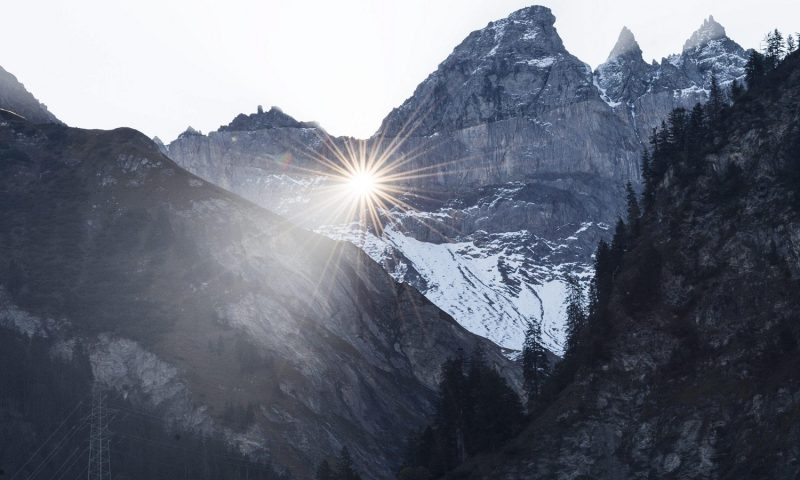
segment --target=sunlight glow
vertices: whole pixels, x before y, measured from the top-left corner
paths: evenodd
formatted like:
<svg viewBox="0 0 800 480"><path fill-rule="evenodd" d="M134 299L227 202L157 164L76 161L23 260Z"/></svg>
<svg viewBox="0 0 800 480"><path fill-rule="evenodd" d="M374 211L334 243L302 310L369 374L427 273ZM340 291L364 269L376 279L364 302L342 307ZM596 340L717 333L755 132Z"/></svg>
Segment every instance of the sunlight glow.
<svg viewBox="0 0 800 480"><path fill-rule="evenodd" d="M367 140L348 138L337 139L322 131L316 131L321 149L298 143L296 158L306 158L312 162L292 167L293 173L326 179L315 191L314 200L307 202L307 207L288 217L290 221L298 220L301 224L313 219L309 224L314 226L356 224L366 232L381 237L385 227L400 220L415 209L411 204L421 201L432 201L419 186L428 177L441 178L443 169L450 168L464 161L467 157L459 157L447 162L421 166L415 165L417 158L436 147L438 140L431 139L414 147L403 147L425 117L418 111L414 111L397 132L390 136L379 133ZM430 228L440 233L432 224ZM417 219L423 223L428 224L425 220Z"/></svg>
<svg viewBox="0 0 800 480"><path fill-rule="evenodd" d="M379 180L375 175L368 171L356 171L351 174L348 184L353 193L360 198L368 197L369 198L375 194L379 187Z"/></svg>

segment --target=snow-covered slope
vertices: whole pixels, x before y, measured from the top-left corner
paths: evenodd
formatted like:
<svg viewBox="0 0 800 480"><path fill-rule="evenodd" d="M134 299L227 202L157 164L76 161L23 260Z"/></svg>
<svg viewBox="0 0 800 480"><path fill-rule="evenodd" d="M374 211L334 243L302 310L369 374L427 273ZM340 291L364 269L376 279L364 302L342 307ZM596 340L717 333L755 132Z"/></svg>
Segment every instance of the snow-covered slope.
<svg viewBox="0 0 800 480"><path fill-rule="evenodd" d="M536 248L544 248L557 253L575 248L580 236L592 229L606 230L606 226L586 223L560 244L541 239L527 230L492 234L477 232L458 241L443 243L421 241L390 226L379 237L355 224L323 227L317 231L335 239L349 241L360 247L379 263L385 266L397 280L412 283L435 304L455 318L460 324L472 332L490 339L502 347L519 351L524 339L524 333L531 320L541 321L546 345L555 354L563 353L564 331L563 301L565 296L564 274L573 272L586 280L591 274L590 265L583 263L551 263L535 254Z"/></svg>

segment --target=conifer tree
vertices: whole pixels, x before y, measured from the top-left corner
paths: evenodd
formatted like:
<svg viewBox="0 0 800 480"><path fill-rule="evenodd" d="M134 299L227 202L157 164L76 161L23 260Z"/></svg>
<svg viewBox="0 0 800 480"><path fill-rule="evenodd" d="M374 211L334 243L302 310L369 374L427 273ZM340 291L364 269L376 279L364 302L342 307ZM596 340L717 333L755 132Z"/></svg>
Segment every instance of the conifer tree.
<svg viewBox="0 0 800 480"><path fill-rule="evenodd" d="M336 480L334 474L333 470L327 460L323 460L319 465L315 476L315 480Z"/></svg>
<svg viewBox="0 0 800 480"><path fill-rule="evenodd" d="M519 397L500 374L486 364L485 357L482 355L474 358L467 379L470 402L467 419L468 423L466 427L468 433L467 448L469 455L474 455L480 452L494 450L501 446L504 441L517 433L523 419L523 410Z"/></svg>
<svg viewBox="0 0 800 480"><path fill-rule="evenodd" d="M611 273L612 279L620 268L624 254L627 250L628 246L628 228L624 221L620 218L618 218L615 229L610 248L611 256L611 262L612 266Z"/></svg>
<svg viewBox="0 0 800 480"><path fill-rule="evenodd" d="M437 478L456 467L470 456L499 447L503 442L518 432L523 420L523 410L519 397L502 376L489 366L482 348L478 346L473 352L465 372L465 363L462 357L451 358L443 363L434 423L431 427L412 437L408 445L405 464L401 471L403 480L433 477Z"/></svg>
<svg viewBox="0 0 800 480"><path fill-rule="evenodd" d="M652 162L650 154L647 148L645 148L642 154L641 167L643 185L642 200L642 206L645 211L647 211L652 207L654 199L654 190L655 184L652 169Z"/></svg>
<svg viewBox="0 0 800 480"><path fill-rule="evenodd" d="M713 128L718 131L720 124L723 110L725 106L725 101L724 94L719 85L716 74L712 73L711 80L711 84L709 94L709 99L707 103L708 118Z"/></svg>
<svg viewBox="0 0 800 480"><path fill-rule="evenodd" d="M797 42L792 34L788 34L786 40L786 50L787 54L790 54L794 52L797 48Z"/></svg>
<svg viewBox="0 0 800 480"><path fill-rule="evenodd" d="M685 108L679 107L672 110L668 116L668 126L669 124L668 139L669 143L673 145L678 145L685 136L686 130L688 126L688 118ZM714 93L714 86L716 83L716 77L712 75L712 93ZM716 88L716 94L721 95L718 85ZM710 98L709 102L714 101Z"/></svg>
<svg viewBox="0 0 800 480"><path fill-rule="evenodd" d="M525 334L525 338L522 351L523 375L527 397L528 407L530 408L532 404L541 394L543 385L549 373L549 361L542 340L541 324L538 320L534 319L529 324Z"/></svg>
<svg viewBox="0 0 800 480"><path fill-rule="evenodd" d="M707 135L704 108L698 103L692 110L689 119L686 140L686 159L688 170L692 173L698 173L701 168L701 163L703 147Z"/></svg>
<svg viewBox="0 0 800 480"><path fill-rule="evenodd" d="M751 89L758 85L761 81L766 71L766 61L764 55L756 51L752 51L745 66L745 80L748 88Z"/></svg>
<svg viewBox="0 0 800 480"><path fill-rule="evenodd" d="M630 181L626 182L626 205L628 224L632 230L634 225L638 224L641 214L637 195Z"/></svg>
<svg viewBox="0 0 800 480"><path fill-rule="evenodd" d="M568 355L575 352L578 346L580 333L585 326L587 319L583 287L577 276L569 274L565 276L565 281L567 288L567 295L565 299L566 327L565 352Z"/></svg>
<svg viewBox="0 0 800 480"><path fill-rule="evenodd" d="M765 55L766 62L768 69L775 69L785 55L785 49L783 36L779 30L777 29L769 33L766 38Z"/></svg>
<svg viewBox="0 0 800 480"><path fill-rule="evenodd" d="M355 469L352 458L347 447L343 447L337 460L334 480L361 480L360 476Z"/></svg>
<svg viewBox="0 0 800 480"><path fill-rule="evenodd" d="M597 319L603 315L606 307L610 301L613 285L612 281L613 277L613 273L616 268L613 259L611 248L605 240L600 240L596 249L594 265L595 267L595 275L593 279L593 285L595 290L589 314L593 319Z"/></svg>
<svg viewBox="0 0 800 480"><path fill-rule="evenodd" d="M441 380L439 386L439 400L437 408L436 428L441 434L443 441L442 450L445 468L449 470L465 460L467 455L466 444L466 434L465 429L468 406L468 398L465 378L463 374L464 362L462 356L446 360L442 366Z"/></svg>
<svg viewBox="0 0 800 480"><path fill-rule="evenodd" d="M730 91L730 96L733 102L737 101L741 98L745 91L745 89L739 79L734 79L731 84Z"/></svg>

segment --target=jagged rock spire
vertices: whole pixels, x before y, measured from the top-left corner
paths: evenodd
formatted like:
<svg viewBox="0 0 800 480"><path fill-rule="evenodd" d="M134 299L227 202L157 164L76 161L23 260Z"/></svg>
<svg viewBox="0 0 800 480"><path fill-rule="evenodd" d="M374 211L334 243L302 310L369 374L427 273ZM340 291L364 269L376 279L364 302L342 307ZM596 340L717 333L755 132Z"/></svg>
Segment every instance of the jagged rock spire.
<svg viewBox="0 0 800 480"><path fill-rule="evenodd" d="M703 45L712 40L726 38L725 28L710 15L703 23L699 29L693 33L691 37L684 43L683 50L684 51Z"/></svg>
<svg viewBox="0 0 800 480"><path fill-rule="evenodd" d="M619 57L632 54L641 57L642 53L641 49L630 29L623 27L617 41L610 54L607 61L611 61Z"/></svg>

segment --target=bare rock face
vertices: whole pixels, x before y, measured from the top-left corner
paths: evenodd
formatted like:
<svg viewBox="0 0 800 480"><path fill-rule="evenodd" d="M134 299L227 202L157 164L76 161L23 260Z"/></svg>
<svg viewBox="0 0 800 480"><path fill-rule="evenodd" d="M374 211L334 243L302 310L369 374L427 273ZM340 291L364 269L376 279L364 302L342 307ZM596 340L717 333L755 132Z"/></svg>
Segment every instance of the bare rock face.
<svg viewBox="0 0 800 480"><path fill-rule="evenodd" d="M0 122L0 193L0 280L10 293L0 306L0 324L33 335L48 324L34 319L57 318L62 327L49 330L51 340L93 345L91 359L96 379L145 408L164 404L161 413L230 439L244 450L258 449L302 478L309 478L317 461L347 445L366 478L388 478L402 457L403 440L410 430L424 424L432 410L440 364L447 358L483 346L493 364L519 388L518 371L493 343L470 334L411 287L399 284L355 246L317 236L188 173L161 154L157 146L135 130L87 131L56 125L37 126L5 111ZM235 412L251 412L242 421Z"/></svg>
<svg viewBox="0 0 800 480"><path fill-rule="evenodd" d="M639 98L648 91L651 68L642 58L642 52L632 33L628 28L624 27L606 62L598 67L595 73L597 84L605 98L610 104L615 105L628 98Z"/></svg>
<svg viewBox="0 0 800 480"><path fill-rule="evenodd" d="M548 8L536 6L520 10L469 35L439 67L436 71L418 86L413 96L388 115L376 137L406 137L404 151L424 152L411 163L410 170L419 169L431 175L418 182L423 188L462 191L479 186L526 180L528 176L543 173L589 173L602 178L623 181L637 176L639 144L627 134L628 128L602 100L592 81L591 68L566 51L553 25L555 18Z"/></svg>
<svg viewBox="0 0 800 480"><path fill-rule="evenodd" d="M24 85L19 82L15 76L0 67L0 108L11 111L25 118L34 123L61 123L47 108L44 104L40 103L32 94L25 89Z"/></svg>

